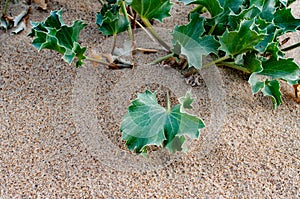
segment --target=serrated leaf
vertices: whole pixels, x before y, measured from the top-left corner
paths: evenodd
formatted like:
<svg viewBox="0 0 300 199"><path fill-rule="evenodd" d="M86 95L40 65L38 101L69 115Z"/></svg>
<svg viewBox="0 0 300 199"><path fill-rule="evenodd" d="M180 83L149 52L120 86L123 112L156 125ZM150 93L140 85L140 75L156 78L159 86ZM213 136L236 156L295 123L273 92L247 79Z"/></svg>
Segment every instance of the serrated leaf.
<svg viewBox="0 0 300 199"><path fill-rule="evenodd" d="M226 32L221 36L219 36L219 40L221 45L219 49L224 51L227 55L234 55L238 54L252 50L255 50L255 46L264 38L264 34L259 34L251 29L254 22L254 20L245 20L241 22L241 23L238 31L230 31L226 30Z"/></svg>
<svg viewBox="0 0 300 199"><path fill-rule="evenodd" d="M137 153L141 153L145 152L145 147L149 145L156 145L160 146L162 145L167 148L172 152L178 151L182 150L182 145L185 139L184 134L192 138L198 138L200 129L205 127L203 121L197 117L180 111L182 104L175 105L171 110L167 110L157 103L156 94L147 90L144 94L139 94L137 99L133 100L128 109L127 113L124 117L121 124L122 139L126 140L126 144L131 151L135 151Z"/></svg>
<svg viewBox="0 0 300 199"><path fill-rule="evenodd" d="M280 105L282 104L282 95L280 89L280 85L278 81L276 80L272 80L270 81L267 79L264 81L259 80L258 75L257 73L254 73L250 76L249 81L248 81L251 87L252 93L255 94L259 92L260 91L262 92L264 96L267 96L271 97L273 104L273 108L275 109Z"/></svg>
<svg viewBox="0 0 300 199"><path fill-rule="evenodd" d="M169 12L170 12L172 4L171 2L170 4L170 0L132 0L131 6L140 16L140 17L148 20L155 19L161 22L165 18L171 16Z"/></svg>
<svg viewBox="0 0 300 199"><path fill-rule="evenodd" d="M263 70L257 74L268 76L269 76L275 79L282 79L290 83L291 84L296 84L299 78L300 74L300 69L298 65L294 62L292 58L288 58L290 59L283 59L275 60L277 59L272 59L265 61L262 62L262 64Z"/></svg>
<svg viewBox="0 0 300 199"><path fill-rule="evenodd" d="M234 12L230 13L229 16L228 23L233 30L238 29L240 23L244 20L249 20L255 18L260 12L259 8L255 6L253 6L247 9L242 10L239 14L235 14Z"/></svg>
<svg viewBox="0 0 300 199"><path fill-rule="evenodd" d="M173 45L177 48L172 49L175 54L181 54L186 56L190 67L194 66L199 69L202 65L202 56L206 56L212 53L216 53L219 46L218 42L214 38L213 36L208 36L200 37L204 31L204 27L203 26L204 22L204 18L195 13L191 15L190 22L186 25L180 26L176 26L171 34L173 36L172 41ZM177 52L179 48L180 52Z"/></svg>
<svg viewBox="0 0 300 199"><path fill-rule="evenodd" d="M47 19L43 22L38 23L36 22L32 22L32 28L31 32L28 36L35 37L32 43L34 47L38 49L39 51L43 49L47 49L54 50L62 54L63 54L63 58L67 63L71 64L75 57L79 60L76 62L76 66L80 66L84 63L81 61L85 59L84 55L86 48L80 46L78 42L79 36L80 31L86 26L82 21L78 20L74 21L72 25L70 26L65 25L62 19L62 10L58 11L52 11Z"/></svg>
<svg viewBox="0 0 300 199"><path fill-rule="evenodd" d="M274 21L275 25L279 26L283 31L283 33L290 32L294 32L298 29L300 28L300 18L297 19L292 15L291 10L290 8L284 8L280 10L277 10L274 15Z"/></svg>
<svg viewBox="0 0 300 199"><path fill-rule="evenodd" d="M105 35L115 35L122 32L127 30L129 26L129 22L126 17L119 12L120 7L118 5L114 4L104 4L101 9L97 14L96 19L96 23L99 27L99 30Z"/></svg>

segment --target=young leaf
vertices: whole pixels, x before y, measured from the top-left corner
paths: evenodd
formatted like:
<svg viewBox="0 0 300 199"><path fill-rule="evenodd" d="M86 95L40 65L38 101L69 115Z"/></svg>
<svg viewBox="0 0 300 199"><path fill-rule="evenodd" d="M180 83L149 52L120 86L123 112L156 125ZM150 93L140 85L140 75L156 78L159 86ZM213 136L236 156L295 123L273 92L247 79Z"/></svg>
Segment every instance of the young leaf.
<svg viewBox="0 0 300 199"><path fill-rule="evenodd" d="M74 23L70 26L65 25L62 19L62 10L58 11L52 11L47 19L43 22L37 23L32 21L32 28L31 32L28 36L35 37L32 43L34 47L38 49L39 51L43 49L49 49L54 50L62 54L63 54L63 58L67 63L71 64L75 57L77 58L76 66L80 66L84 63L81 61L85 59L84 55L86 48L80 46L78 42L79 36L80 31L87 25L82 22L78 20L73 22Z"/></svg>
<svg viewBox="0 0 300 199"><path fill-rule="evenodd" d="M118 5L114 4L104 4L101 9L99 13L97 13L96 19L96 23L99 27L99 30L105 35L115 35L122 32L127 30L129 26L129 22L126 17L119 12L120 8Z"/></svg>
<svg viewBox="0 0 300 199"><path fill-rule="evenodd" d="M156 145L160 146L162 145L167 148L171 152L181 151L183 142L185 141L184 134L192 138L198 138L200 129L205 127L203 121L197 117L180 111L181 107L191 103L191 98L184 100L182 104L179 104L168 110L161 106L157 103L156 94L147 90L144 94L138 94L138 98L132 101L131 105L128 107L128 111L122 121L120 130L122 131L122 139L126 140L126 144L129 150L134 151L137 153L145 153L145 147L149 145Z"/></svg>
<svg viewBox="0 0 300 199"><path fill-rule="evenodd" d="M170 4L170 0L132 0L131 6L140 16L140 17L148 20L155 19L161 22L162 22L162 19L167 17L171 16L170 13L169 14L172 4L171 2Z"/></svg>
<svg viewBox="0 0 300 199"><path fill-rule="evenodd" d="M203 23L204 25L204 18L200 16L196 13L190 15L191 16L189 24L181 26L176 26L171 34L173 37L172 42L175 47L172 51L176 54L182 54L186 56L190 67L194 66L199 69L202 65L202 57L210 54L211 53L216 53L219 46L218 42L213 38L215 37L208 35L203 37L199 37L203 34L204 30ZM177 52L179 48L179 52Z"/></svg>
<svg viewBox="0 0 300 199"><path fill-rule="evenodd" d="M219 49L224 51L225 53L226 51L226 55L234 55L242 53L253 50L255 50L255 46L264 38L264 34L259 34L256 32L252 30L252 25L253 27L254 20L245 20L241 22L241 23L238 31L230 31L226 30L226 32L221 36L219 36L219 40L221 45Z"/></svg>

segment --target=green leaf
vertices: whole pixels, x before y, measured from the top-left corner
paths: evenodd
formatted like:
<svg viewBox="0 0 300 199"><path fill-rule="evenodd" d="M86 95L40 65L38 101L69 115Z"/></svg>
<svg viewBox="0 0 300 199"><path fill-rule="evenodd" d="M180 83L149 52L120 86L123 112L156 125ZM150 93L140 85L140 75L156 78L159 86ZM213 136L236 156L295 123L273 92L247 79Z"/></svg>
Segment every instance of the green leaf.
<svg viewBox="0 0 300 199"><path fill-rule="evenodd" d="M266 79L264 88L261 90L264 96L270 96L273 102L273 106L275 110L279 105L283 104L282 103L282 95L280 91L280 85L278 81L277 80L273 80L269 81L267 80Z"/></svg>
<svg viewBox="0 0 300 199"><path fill-rule="evenodd" d="M183 104L176 105L169 111L168 111L157 103L156 94L147 90L144 94L138 94L138 98L132 101L127 113L124 117L121 124L122 139L126 140L126 144L129 150L134 151L137 153L142 153L146 151L145 146L152 145L164 146L171 152L181 151L185 139L184 134L192 138L198 138L200 129L205 127L203 121L197 117L181 111L180 110L188 105L191 105L191 98L188 94L186 95L187 99L183 100Z"/></svg>
<svg viewBox="0 0 300 199"><path fill-rule="evenodd" d="M243 10L238 14L233 13L233 12L229 14L229 23L228 23L233 30L238 29L240 23L244 20L249 20L255 18L260 12L259 8L255 6L253 6L251 7Z"/></svg>
<svg viewBox="0 0 300 199"><path fill-rule="evenodd" d="M238 13L240 10L242 4L244 0L218 0L220 4L224 9L229 11L230 10L234 12L234 13Z"/></svg>
<svg viewBox="0 0 300 199"><path fill-rule="evenodd" d="M193 108L192 104L194 100L191 96L191 91L190 91L186 92L186 93L185 97L180 97L179 100L180 104L182 104L181 109L180 111L183 112L185 112L185 109L191 109Z"/></svg>
<svg viewBox="0 0 300 199"><path fill-rule="evenodd" d="M259 34L255 31L251 30L254 22L254 20L245 20L241 22L241 23L238 31L230 31L226 30L226 31L223 35L218 37L221 45L219 49L224 51L227 55L234 55L253 50L255 50L255 46L264 38L264 34Z"/></svg>
<svg viewBox="0 0 300 199"><path fill-rule="evenodd" d="M257 73L253 73L250 77L248 82L251 86L252 93L255 94L260 91L262 92L264 96L268 96L271 97L273 104L273 108L275 109L280 105L282 104L282 95L280 89L280 85L278 81L276 80L272 80L270 81L267 79L264 81L259 80Z"/></svg>
<svg viewBox="0 0 300 199"><path fill-rule="evenodd" d="M182 54L186 56L189 64L189 68L193 66L197 68L201 68L202 64L202 56L206 56L212 53L216 54L219 46L218 42L214 38L213 36L209 36L199 37L203 34L204 30L203 23L204 25L204 18L200 16L196 13L191 14L190 22L186 25L180 26L176 26L171 34L173 37L172 42L175 47L172 51L176 54ZM179 48L180 52L177 52Z"/></svg>
<svg viewBox="0 0 300 199"><path fill-rule="evenodd" d="M295 32L298 28L299 30L300 24L300 20L299 18L297 19L292 15L291 10L290 8L284 8L280 10L277 10L274 15L274 21L275 25L279 26L283 31L283 33L290 32Z"/></svg>
<svg viewBox="0 0 300 199"><path fill-rule="evenodd" d="M105 35L115 35L122 32L127 30L129 26L129 22L125 16L120 13L120 8L118 5L114 4L104 4L101 9L97 14L96 19L96 23L99 27L99 30Z"/></svg>
<svg viewBox="0 0 300 199"><path fill-rule="evenodd" d="M39 51L43 49L47 49L54 50L62 54L63 54L63 58L67 63L71 64L75 57L77 57L76 67L80 66L84 63L81 61L85 59L84 55L86 48L80 46L78 42L79 38L79 34L82 29L87 25L82 22L78 20L74 21L72 25L70 26L65 25L62 19L62 10L57 11L52 11L47 19L43 22L38 23L36 22L32 22L32 30L28 36L35 37L32 43L34 47L38 49Z"/></svg>
<svg viewBox="0 0 300 199"><path fill-rule="evenodd" d="M255 94L259 92L265 85L265 83L264 82L259 80L257 73L252 73L252 75L250 77L248 81L251 87L252 93Z"/></svg>
<svg viewBox="0 0 300 199"><path fill-rule="evenodd" d="M141 18L148 19L148 20L155 19L161 22L163 21L161 20L172 15L168 12L170 12L172 4L171 2L170 4L170 0L132 0L132 2L131 7L139 14Z"/></svg>
<svg viewBox="0 0 300 199"><path fill-rule="evenodd" d="M257 55L253 52L249 53L247 53L247 54L243 56L244 63L244 67L248 69L251 73L255 72L259 72L263 70L262 66L262 62L258 59Z"/></svg>
<svg viewBox="0 0 300 199"><path fill-rule="evenodd" d="M300 69L298 65L294 62L292 58L288 58L290 59L280 59L278 60L274 59L270 59L266 61L263 61L262 64L263 70L257 74L268 76L269 76L275 79L282 79L290 83L291 84L296 84L299 79L300 73Z"/></svg>
<svg viewBox="0 0 300 199"><path fill-rule="evenodd" d="M197 4L201 5L207 9L211 15L213 17L217 16L219 14L223 11L223 9L220 4L218 0L208 0L210 1L204 0L180 0L178 1L182 2L186 5L193 4Z"/></svg>

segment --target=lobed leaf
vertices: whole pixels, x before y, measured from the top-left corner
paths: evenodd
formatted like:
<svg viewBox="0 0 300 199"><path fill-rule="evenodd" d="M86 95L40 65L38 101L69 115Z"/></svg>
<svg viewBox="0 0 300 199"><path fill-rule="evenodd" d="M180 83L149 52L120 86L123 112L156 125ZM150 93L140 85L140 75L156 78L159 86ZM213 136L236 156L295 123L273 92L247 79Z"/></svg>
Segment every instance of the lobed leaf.
<svg viewBox="0 0 300 199"><path fill-rule="evenodd" d="M268 76L273 78L274 79L282 79L290 83L291 84L297 84L300 74L300 69L298 65L294 62L292 58L288 58L290 59L283 59L275 60L277 59L272 59L262 62L262 64L263 70L257 74Z"/></svg>
<svg viewBox="0 0 300 199"><path fill-rule="evenodd" d="M86 52L86 47L81 47L79 43L78 43L80 31L86 26L82 21L78 20L74 21L72 25L70 26L65 25L62 19L62 10L57 11L52 11L47 19L43 22L35 23L37 22L32 22L32 29L28 36L35 37L32 43L34 47L38 49L39 51L43 49L47 49L54 50L62 54L63 54L63 58L67 63L71 64L75 57L77 58L76 66L80 66L84 63L81 61L85 59L84 53Z"/></svg>
<svg viewBox="0 0 300 199"><path fill-rule="evenodd" d="M254 23L254 20L245 20L241 22L241 23L238 31L230 31L226 30L226 31L223 35L218 37L221 45L219 49L223 51L228 55L234 55L253 50L255 50L255 46L261 41L263 40L264 36L263 34L259 34L255 31L251 30Z"/></svg>
<svg viewBox="0 0 300 199"><path fill-rule="evenodd" d="M216 54L219 46L218 42L216 41L214 37L209 35L201 37L201 36L205 30L203 25L204 23L204 18L195 13L191 15L190 22L186 25L180 26L176 26L171 34L173 37L172 41L174 46L173 52L176 54L182 54L186 56L190 67L194 66L199 69L202 65L202 56L206 56L212 53Z"/></svg>
<svg viewBox="0 0 300 199"><path fill-rule="evenodd" d="M300 18L297 19L292 15L291 10L290 8L284 8L280 10L279 11L278 9L274 15L274 21L275 25L279 26L282 30L283 32L281 33L292 32L293 32L300 28Z"/></svg>
<svg viewBox="0 0 300 199"><path fill-rule="evenodd" d="M202 120L197 117L181 111L184 107L189 108L185 105L191 105L191 99L187 93L186 98L181 101L182 103L175 106L170 110L166 110L157 103L156 94L147 90L144 94L138 94L137 99L133 100L131 104L128 108L128 112L123 118L120 129L122 132L122 140L126 140L126 144L129 150L134 151L137 153L146 153L146 146L153 145L164 146L172 153L183 150L182 146L185 140L184 134L192 138L198 138L199 134L199 130L205 126Z"/></svg>

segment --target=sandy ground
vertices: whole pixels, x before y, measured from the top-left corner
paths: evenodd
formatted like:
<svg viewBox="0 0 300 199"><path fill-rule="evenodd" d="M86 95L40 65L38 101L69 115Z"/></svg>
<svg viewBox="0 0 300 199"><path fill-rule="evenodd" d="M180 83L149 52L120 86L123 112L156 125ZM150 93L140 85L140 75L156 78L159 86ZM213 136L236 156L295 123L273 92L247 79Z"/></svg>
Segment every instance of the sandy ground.
<svg viewBox="0 0 300 199"><path fill-rule="evenodd" d="M118 131L118 125L132 97L139 91L149 88L160 90L170 89L174 96L181 96L190 86L185 84L181 75L171 68L159 66L150 67L144 64L158 55L137 55L137 62L140 66L133 72L128 70L116 71L107 70L102 66L95 67L87 62L84 68L77 69L72 65L65 64L57 53L49 51L38 52L30 45L31 39L26 36L30 29L19 35L11 37L1 31L0 99L0 198L172 198L300 198L300 134L299 125L300 105L293 101L293 88L283 83L282 89L284 105L273 111L271 100L259 94L252 97L246 75L224 68L213 68L209 71L203 71L199 87L193 88L192 92L197 96L196 113L203 118L208 127L201 135L198 141L189 141L190 149L188 153L171 155L163 152L152 152L148 158L137 157L123 150ZM82 19L89 23L81 35L81 42L89 48L88 53L91 54L109 48L110 43L99 34L94 23L95 15L99 8L97 1L88 0L84 3L61 1L50 1L50 10L64 8L64 22L69 23L75 19ZM169 19L168 25L160 28L162 32L176 24L186 20L181 14L181 7L177 5L173 11L176 17ZM49 13L34 9L30 19L35 22L44 19ZM299 48L286 55L293 57L300 63ZM291 34L292 39L289 44L299 42L300 34ZM292 6L299 16L300 0ZM141 35L142 44L150 43ZM19 7L13 7L12 14Z"/></svg>

